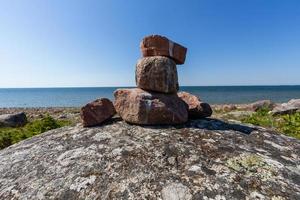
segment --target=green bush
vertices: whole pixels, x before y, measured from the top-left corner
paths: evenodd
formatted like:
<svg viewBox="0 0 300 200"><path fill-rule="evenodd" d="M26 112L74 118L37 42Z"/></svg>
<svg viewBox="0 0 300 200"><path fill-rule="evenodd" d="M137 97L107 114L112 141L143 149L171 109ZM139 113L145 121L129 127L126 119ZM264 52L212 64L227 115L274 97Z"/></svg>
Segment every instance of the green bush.
<svg viewBox="0 0 300 200"><path fill-rule="evenodd" d="M273 127L274 125L272 116L269 113L269 109L267 108L263 108L254 113L250 116L242 120L243 122L252 124L267 127Z"/></svg>
<svg viewBox="0 0 300 200"><path fill-rule="evenodd" d="M71 122L64 120L56 120L49 116L44 117L44 118L30 122L23 127L17 128L0 128L0 149L4 148L20 141L31 137L47 131L53 129L54 129L71 124L69 123Z"/></svg>
<svg viewBox="0 0 300 200"><path fill-rule="evenodd" d="M248 117L242 120L243 122L252 124L265 127L272 128L289 136L294 137L298 139L300 139L300 113L282 115L274 116L270 114L269 115L269 110L264 108L260 110Z"/></svg>
<svg viewBox="0 0 300 200"><path fill-rule="evenodd" d="M286 135L294 137L300 139L300 113L296 113L291 115L286 115L282 116L282 120L278 120L277 126L279 131L280 131L286 134Z"/></svg>

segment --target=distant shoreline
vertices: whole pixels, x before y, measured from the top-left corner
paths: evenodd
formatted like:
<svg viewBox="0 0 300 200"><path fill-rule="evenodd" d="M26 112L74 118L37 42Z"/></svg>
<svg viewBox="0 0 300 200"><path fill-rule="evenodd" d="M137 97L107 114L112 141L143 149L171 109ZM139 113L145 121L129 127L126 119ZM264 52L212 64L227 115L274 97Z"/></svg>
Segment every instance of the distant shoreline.
<svg viewBox="0 0 300 200"><path fill-rule="evenodd" d="M71 88L14 88L0 89L0 108L7 107L29 108L46 107L80 107L95 99L103 97L113 100L114 98L113 94L115 90L122 87L83 87L77 88L73 87ZM202 101L212 104L240 104L249 103L260 100L268 99L274 102L279 103L287 102L291 99L296 98L296 99L300 98L300 85L293 86L289 85L290 86L184 86L180 87L180 91L186 91L200 97Z"/></svg>
<svg viewBox="0 0 300 200"><path fill-rule="evenodd" d="M133 88L137 86L54 86L52 87L0 87L0 91L2 89L66 89L71 88L69 89L86 88ZM300 85L300 84L288 84L286 85L282 84L284 85L183 85L179 87L299 87Z"/></svg>

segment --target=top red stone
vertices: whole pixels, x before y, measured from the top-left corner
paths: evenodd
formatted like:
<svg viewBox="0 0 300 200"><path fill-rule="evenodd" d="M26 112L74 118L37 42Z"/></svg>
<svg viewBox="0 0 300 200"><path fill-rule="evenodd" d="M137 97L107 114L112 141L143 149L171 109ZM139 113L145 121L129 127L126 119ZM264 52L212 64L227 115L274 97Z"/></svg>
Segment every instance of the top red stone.
<svg viewBox="0 0 300 200"><path fill-rule="evenodd" d="M151 35L144 38L143 39L140 45L141 50L143 55L143 57L156 56L166 56L172 59L177 63L175 64L184 64L187 50L188 49L174 42L163 36L157 35Z"/></svg>

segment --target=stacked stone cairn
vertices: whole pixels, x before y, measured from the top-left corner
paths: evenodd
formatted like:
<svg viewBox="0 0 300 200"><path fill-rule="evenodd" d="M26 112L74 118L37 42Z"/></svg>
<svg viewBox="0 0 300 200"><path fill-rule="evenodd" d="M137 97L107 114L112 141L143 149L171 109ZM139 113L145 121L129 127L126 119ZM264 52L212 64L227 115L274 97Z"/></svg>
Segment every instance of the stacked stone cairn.
<svg viewBox="0 0 300 200"><path fill-rule="evenodd" d="M137 62L136 67L135 76L137 88L131 89L119 89L114 92L115 100L115 108L118 114L126 121L135 124L147 125L170 124L180 124L184 123L188 120L189 112L188 113L190 103L196 103L195 99L192 101L185 97L191 95L187 93L181 93L177 94L179 87L177 69L176 64L184 64L187 50L186 48L172 41L165 37L157 35L151 35L143 39L140 45L140 47L143 57ZM210 111L206 115L202 110L201 117L206 117L211 115L211 110L209 106ZM200 109L203 109L199 100L195 95L195 97L199 103ZM196 116L193 112L193 117L197 117Z"/></svg>
<svg viewBox="0 0 300 200"><path fill-rule="evenodd" d="M141 43L140 47L143 57L139 59L136 65L135 76L137 88L125 89L117 89L114 93L115 100L114 105L107 99L102 98L88 104L81 109L81 116L84 126L91 126L99 124L113 116L117 112L122 119L129 123L143 125L168 125L181 124L187 122L188 118L201 118L211 116L212 110L209 104L202 102L197 96L184 92L178 92L179 87L178 80L177 68L176 64L184 64L187 50L188 49L172 41L165 37L157 35L152 35L144 38Z"/></svg>

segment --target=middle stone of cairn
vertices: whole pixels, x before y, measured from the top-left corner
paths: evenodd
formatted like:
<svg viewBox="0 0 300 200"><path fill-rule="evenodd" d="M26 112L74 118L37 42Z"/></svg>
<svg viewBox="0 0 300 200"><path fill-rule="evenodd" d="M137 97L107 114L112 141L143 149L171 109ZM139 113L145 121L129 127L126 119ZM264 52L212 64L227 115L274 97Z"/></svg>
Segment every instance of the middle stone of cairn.
<svg viewBox="0 0 300 200"><path fill-rule="evenodd" d="M179 87L178 82L178 78L176 64L183 64L185 59L187 49L180 45L169 40L165 37L157 35L151 35L143 39L140 46L143 56L137 63L136 68L136 83L138 88L130 89L119 89L114 92L115 102L114 104L117 112L121 118L130 123L145 125L170 124L178 124L185 123L188 119L188 115L187 104L176 95Z"/></svg>

